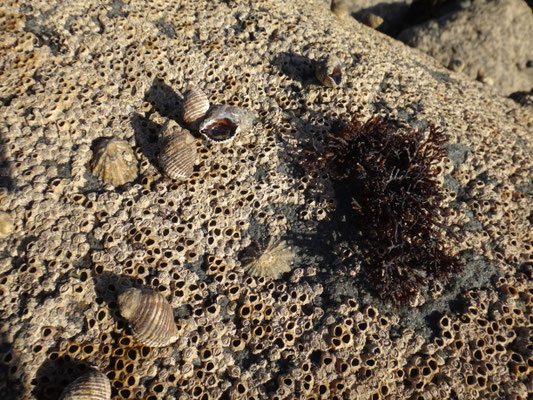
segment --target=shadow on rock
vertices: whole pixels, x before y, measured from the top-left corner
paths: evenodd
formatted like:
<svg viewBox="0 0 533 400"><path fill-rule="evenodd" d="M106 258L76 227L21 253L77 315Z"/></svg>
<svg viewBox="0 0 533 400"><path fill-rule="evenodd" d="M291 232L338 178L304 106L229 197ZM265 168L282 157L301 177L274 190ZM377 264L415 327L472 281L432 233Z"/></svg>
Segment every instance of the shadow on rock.
<svg viewBox="0 0 533 400"><path fill-rule="evenodd" d="M65 387L78 378L91 370L92 366L84 362L74 360L67 355L65 356L46 360L38 369L35 380L35 387L33 394L37 400L54 400L58 399Z"/></svg>
<svg viewBox="0 0 533 400"><path fill-rule="evenodd" d="M161 125L152 121L149 117L143 116L137 113L134 113L131 119L131 124L135 134L136 143L140 148L145 157L153 164L156 165L155 161L159 150L159 142L161 135L166 129L166 124Z"/></svg>
<svg viewBox="0 0 533 400"><path fill-rule="evenodd" d="M160 79L156 78L147 92L145 96L145 101L149 102L159 114L167 118L172 119L183 125L181 118L181 110L183 102L183 96L176 93L173 89Z"/></svg>
<svg viewBox="0 0 533 400"><path fill-rule="evenodd" d="M271 64L292 79L301 83L305 86L314 83L318 83L315 77L314 71L316 62L307 57L290 52L283 52L278 55L272 60Z"/></svg>

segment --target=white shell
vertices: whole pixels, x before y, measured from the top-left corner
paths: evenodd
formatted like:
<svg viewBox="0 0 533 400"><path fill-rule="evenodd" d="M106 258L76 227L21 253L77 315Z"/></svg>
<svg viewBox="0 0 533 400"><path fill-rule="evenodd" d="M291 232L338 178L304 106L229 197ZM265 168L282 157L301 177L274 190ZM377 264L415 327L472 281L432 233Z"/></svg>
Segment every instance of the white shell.
<svg viewBox="0 0 533 400"><path fill-rule="evenodd" d="M106 375L105 375L99 371L92 371L80 377L66 387L63 391L60 397L60 400L107 400L111 399L111 385L109 380Z"/></svg>
<svg viewBox="0 0 533 400"><path fill-rule="evenodd" d="M182 180L187 179L193 174L193 168L197 158L197 149L193 136L185 129L176 128L171 134L165 138L165 144L159 156L159 163L165 174L173 179Z"/></svg>
<svg viewBox="0 0 533 400"><path fill-rule="evenodd" d="M206 118L201 122L199 130L202 135L212 142L221 143L228 142L241 132L245 132L251 128L254 119L252 111L247 110L239 107L227 105L222 105L218 106L214 106L209 112Z"/></svg>
<svg viewBox="0 0 533 400"><path fill-rule="evenodd" d="M198 88L194 86L189 86L188 90L184 96L183 113L183 118L184 122L188 124L193 125L203 118L209 109L209 101L206 95L203 91Z"/></svg>
<svg viewBox="0 0 533 400"><path fill-rule="evenodd" d="M179 333L175 324L172 307L160 294L154 291L146 291L136 288L131 288L117 297L121 314L130 324L134 338L141 343L150 347L165 347L175 342L178 338Z"/></svg>

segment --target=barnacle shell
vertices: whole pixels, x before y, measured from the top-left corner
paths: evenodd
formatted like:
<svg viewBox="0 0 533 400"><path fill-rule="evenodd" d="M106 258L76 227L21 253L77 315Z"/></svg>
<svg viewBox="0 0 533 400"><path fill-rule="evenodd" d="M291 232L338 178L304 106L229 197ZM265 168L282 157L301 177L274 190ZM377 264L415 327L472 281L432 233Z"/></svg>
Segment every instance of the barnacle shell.
<svg viewBox="0 0 533 400"><path fill-rule="evenodd" d="M267 245L258 257L254 257L253 250L241 260L244 265L244 270L254 276L260 276L274 279L278 279L282 274L291 270L291 265L293 261L294 254L286 242L271 237ZM256 243L252 246L259 247Z"/></svg>
<svg viewBox="0 0 533 400"><path fill-rule="evenodd" d="M340 60L334 56L330 55L321 59L316 65L315 74L318 80L324 85L332 88L337 87L342 83L343 79L343 66Z"/></svg>
<svg viewBox="0 0 533 400"><path fill-rule="evenodd" d="M119 186L136 179L138 174L138 167L136 158L132 149L126 141L115 138L109 138L103 140L96 146L91 164L92 173L105 183L110 184L115 186Z"/></svg>
<svg viewBox="0 0 533 400"><path fill-rule="evenodd" d="M2 211L1 213L0 211L0 239L3 239L7 237L12 233L14 228L13 223L11 216L7 213Z"/></svg>
<svg viewBox="0 0 533 400"><path fill-rule="evenodd" d="M165 144L159 156L159 162L161 167L166 175L173 179L182 180L189 178L192 174L194 164L197 158L197 151L193 136L186 130L177 127L174 132L165 138Z"/></svg>
<svg viewBox="0 0 533 400"><path fill-rule="evenodd" d="M63 391L60 400L107 400L111 399L111 386L109 380L106 375L98 371L92 371L80 377L66 387Z"/></svg>
<svg viewBox="0 0 533 400"><path fill-rule="evenodd" d="M194 86L189 86L184 98L183 111L183 119L185 123L193 125L201 119L206 114L209 109L209 101L206 95L203 91L198 88Z"/></svg>
<svg viewBox="0 0 533 400"><path fill-rule="evenodd" d="M251 111L239 107L227 105L214 106L200 125L200 133L211 141L218 143L228 142L241 132L244 132L251 128L253 120L253 115Z"/></svg>
<svg viewBox="0 0 533 400"><path fill-rule="evenodd" d="M172 308L168 302L158 293L154 291L144 291L137 288L131 288L118 296L118 301L121 314L130 324L134 338L141 343L150 347L162 347L170 345L178 339L178 331L175 324Z"/></svg>

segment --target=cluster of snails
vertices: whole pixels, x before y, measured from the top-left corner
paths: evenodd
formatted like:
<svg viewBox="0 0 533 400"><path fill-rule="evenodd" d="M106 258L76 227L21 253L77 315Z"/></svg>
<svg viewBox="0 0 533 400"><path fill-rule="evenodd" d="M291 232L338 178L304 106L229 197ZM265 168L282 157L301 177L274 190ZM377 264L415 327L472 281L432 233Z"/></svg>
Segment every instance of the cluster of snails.
<svg viewBox="0 0 533 400"><path fill-rule="evenodd" d="M183 121L190 130L197 131L212 143L225 143L230 141L241 132L247 131L252 125L254 117L251 111L239 107L227 105L218 105L210 106L209 101L205 93L195 86L189 86L185 94L182 115ZM90 164L91 169L94 175L104 182L115 186L119 186L137 179L138 173L138 166L133 150L126 141L115 138L104 138L96 145L93 159ZM158 161L163 172L172 179L183 180L191 177L197 158L197 151L194 138L188 129L174 128L165 135Z"/></svg>
<svg viewBox="0 0 533 400"><path fill-rule="evenodd" d="M225 143L233 140L236 135L247 130L252 126L253 116L251 111L236 106L224 105L217 105L211 106L206 94L195 86L189 86L185 92L182 116L183 122L192 130L197 131L212 143ZM173 179L183 180L189 178L193 171L193 167L197 157L197 152L193 137L188 129L175 129L167 138L159 157L159 164L166 175Z"/></svg>
<svg viewBox="0 0 533 400"><path fill-rule="evenodd" d="M118 303L121 315L129 322L133 337L140 343L149 347L165 347L175 342L179 337L179 332L176 326L172 308L162 295L155 291L135 288L131 288L118 296ZM111 385L106 375L96 370L91 371L77 379L65 388L60 398L62 400L79 400L83 399L94 400L109 400L111 396Z"/></svg>

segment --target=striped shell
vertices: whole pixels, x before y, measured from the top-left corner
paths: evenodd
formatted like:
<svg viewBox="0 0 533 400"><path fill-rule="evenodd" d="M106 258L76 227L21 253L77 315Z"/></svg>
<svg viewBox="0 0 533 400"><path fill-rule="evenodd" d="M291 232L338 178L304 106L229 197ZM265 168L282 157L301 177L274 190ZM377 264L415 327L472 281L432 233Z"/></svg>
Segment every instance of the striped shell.
<svg viewBox="0 0 533 400"><path fill-rule="evenodd" d="M108 138L101 141L96 147L94 151L94 156L90 166L93 174L106 184L110 184L114 186L119 186L136 179L138 174L138 166L137 160L132 149L126 141L115 138Z"/></svg>
<svg viewBox="0 0 533 400"><path fill-rule="evenodd" d="M253 276L258 276L275 279L280 278L282 274L290 271L294 257L294 253L285 241L271 237L267 245L263 248L255 241L250 247L246 249L244 257L241 260L244 266L244 270Z"/></svg>
<svg viewBox="0 0 533 400"><path fill-rule="evenodd" d="M209 140L213 142L220 143L228 142L241 132L244 132L251 128L253 121L253 115L251 111L239 107L227 105L223 105L219 106L214 106L209 112L206 118L201 122L199 130L201 134L205 136Z"/></svg>
<svg viewBox="0 0 533 400"><path fill-rule="evenodd" d="M187 91L184 96L183 113L183 118L184 122L188 124L193 125L203 118L209 109L209 101L206 95L203 91L198 88L194 86L189 86Z"/></svg>
<svg viewBox="0 0 533 400"><path fill-rule="evenodd" d="M316 65L315 74L318 80L323 84L328 87L334 88L340 86L343 80L343 66L340 60L336 57L331 55L321 59Z"/></svg>
<svg viewBox="0 0 533 400"><path fill-rule="evenodd" d="M159 164L166 175L173 179L182 180L187 179L193 174L193 168L197 158L197 150L194 138L187 130L176 128L173 133L165 138L164 146L159 156Z"/></svg>
<svg viewBox="0 0 533 400"><path fill-rule="evenodd" d="M118 296L118 301L121 315L129 322L134 338L142 344L151 347L164 347L170 345L178 339L178 331L174 319L172 307L160 294L154 291L146 291L135 288L131 288Z"/></svg>
<svg viewBox="0 0 533 400"><path fill-rule="evenodd" d="M111 387L110 382L106 375L98 371L92 371L80 377L66 387L63 391L60 397L60 400L107 400L111 399Z"/></svg>

